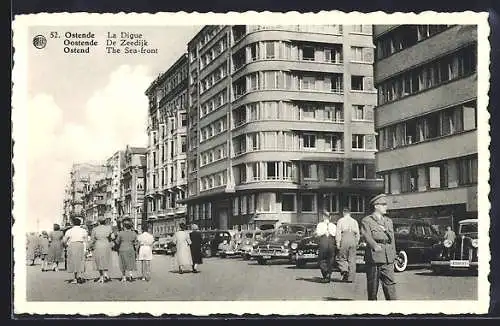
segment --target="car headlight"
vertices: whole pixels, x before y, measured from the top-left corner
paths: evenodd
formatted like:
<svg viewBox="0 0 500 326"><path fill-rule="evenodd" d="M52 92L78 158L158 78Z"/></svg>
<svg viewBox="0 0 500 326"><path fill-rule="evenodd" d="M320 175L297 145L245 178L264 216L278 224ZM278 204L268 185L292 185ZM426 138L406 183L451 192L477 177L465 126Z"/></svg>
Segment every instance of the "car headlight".
<svg viewBox="0 0 500 326"><path fill-rule="evenodd" d="M288 246L290 242L287 240L284 242L284 246Z"/></svg>
<svg viewBox="0 0 500 326"><path fill-rule="evenodd" d="M479 247L478 246L478 239L473 239L471 242L472 246L475 248Z"/></svg>
<svg viewBox="0 0 500 326"><path fill-rule="evenodd" d="M298 244L294 242L294 243L291 244L291 249L295 249L294 250L298 248Z"/></svg>
<svg viewBox="0 0 500 326"><path fill-rule="evenodd" d="M298 252L298 255L302 255L303 253L302 249L301 251L300 249Z"/></svg>
<svg viewBox="0 0 500 326"><path fill-rule="evenodd" d="M452 246L453 242L451 240L447 239L443 241L443 243L444 247L449 248Z"/></svg>

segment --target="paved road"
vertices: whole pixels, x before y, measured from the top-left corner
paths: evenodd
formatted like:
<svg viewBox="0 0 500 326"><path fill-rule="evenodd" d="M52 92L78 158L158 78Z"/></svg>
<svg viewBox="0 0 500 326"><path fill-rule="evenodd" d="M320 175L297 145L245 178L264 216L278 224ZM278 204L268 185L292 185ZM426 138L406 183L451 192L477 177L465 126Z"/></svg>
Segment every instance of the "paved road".
<svg viewBox="0 0 500 326"><path fill-rule="evenodd" d="M110 276L115 278L111 283L100 284L90 281L80 285L66 283L72 276L65 271L41 273L39 265L27 266L27 301L130 301L207 300L211 301L218 300L366 300L366 279L364 273L358 273L354 284L341 283L339 273L334 273L333 280L330 284L319 283L319 270L313 265L300 269L286 263L272 263L262 266L253 261L246 261L236 258L221 259L217 258L205 259L198 274L187 273L180 275L175 270L173 257L158 255L152 261L152 278L151 282L137 281L130 283L122 283L117 280L120 276L119 270L113 270ZM403 300L444 300L448 299L463 300L477 300L477 277L472 275L458 275L436 276L425 269L416 269L396 274L398 297ZM91 270L87 275L88 280L97 276L97 272ZM379 299L384 299L380 288Z"/></svg>

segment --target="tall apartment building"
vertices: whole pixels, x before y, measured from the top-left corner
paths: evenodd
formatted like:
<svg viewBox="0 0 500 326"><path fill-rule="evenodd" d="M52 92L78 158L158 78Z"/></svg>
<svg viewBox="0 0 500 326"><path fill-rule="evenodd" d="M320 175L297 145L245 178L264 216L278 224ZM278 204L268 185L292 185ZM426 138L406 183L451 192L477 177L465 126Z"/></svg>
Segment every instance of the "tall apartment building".
<svg viewBox="0 0 500 326"><path fill-rule="evenodd" d="M82 195L84 215L86 224L93 224L97 223L99 218L101 217L113 219L112 202L113 204L112 179L110 176L110 169L108 166L108 173L104 178L97 180L92 184L87 184L83 197Z"/></svg>
<svg viewBox="0 0 500 326"><path fill-rule="evenodd" d="M393 217L413 217L431 220L435 225L456 224L460 219L477 217L477 178L478 174L477 141L477 74L476 70L477 54L477 26L470 25L375 25L374 30L374 42L377 46L376 62L374 66L376 87L378 91L378 105L375 111L375 122L379 140L379 150L376 156L377 170L384 177L385 191L389 196L389 208Z"/></svg>
<svg viewBox="0 0 500 326"><path fill-rule="evenodd" d="M111 199L111 218L114 224L120 216L122 194L121 193L121 181L122 177L121 174L124 167L125 158L124 157L124 151L118 151L111 156L111 157L107 159L106 163L108 167L108 172L111 179L111 187L110 191L112 192Z"/></svg>
<svg viewBox="0 0 500 326"><path fill-rule="evenodd" d="M146 226L143 224L146 220L146 212L144 199L146 188L146 164L147 148L137 147L131 147L127 146L124 155L125 166L121 174L121 188L122 218L130 218L133 222L135 230L141 231Z"/></svg>
<svg viewBox="0 0 500 326"><path fill-rule="evenodd" d="M253 228L276 225L281 222L317 222L323 209L336 213L348 206L356 217L364 214L369 198L382 190L382 181L375 176L374 154L376 150L373 113L377 95L373 83L373 58L374 49L371 25L310 25L272 26L250 25L216 26L211 25L203 28L188 44L189 70L188 149L188 219L204 228Z"/></svg>
<svg viewBox="0 0 500 326"><path fill-rule="evenodd" d="M68 187L66 188L65 209L65 215L63 219L63 224L70 223L72 217L84 217L85 213L84 208L84 196L89 186L94 184L97 180L104 179L107 173L107 168L104 164L94 163L83 163L79 164L73 164L70 174L70 181Z"/></svg>
<svg viewBox="0 0 500 326"><path fill-rule="evenodd" d="M176 231L180 222L185 222L186 210L186 205L181 201L185 199L186 187L186 159L187 141L186 137L187 119L186 109L187 105L187 79L188 73L187 56L183 55L164 73L155 80L145 92L149 99L148 139L147 158L147 183L146 187L147 213L147 218L152 227L154 236L160 236Z"/></svg>

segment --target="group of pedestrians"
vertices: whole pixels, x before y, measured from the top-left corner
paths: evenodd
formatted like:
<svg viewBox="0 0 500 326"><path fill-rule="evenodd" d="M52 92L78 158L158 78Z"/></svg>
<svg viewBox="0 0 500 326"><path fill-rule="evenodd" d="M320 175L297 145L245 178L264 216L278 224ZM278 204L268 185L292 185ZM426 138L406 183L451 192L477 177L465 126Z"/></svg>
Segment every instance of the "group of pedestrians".
<svg viewBox="0 0 500 326"><path fill-rule="evenodd" d="M34 265L37 257L41 260L41 268L42 272L51 271L59 271L59 264L64 261L64 250L62 241L64 234L59 225L54 223L53 231L49 234L43 230L39 236L34 233L28 235L26 244L27 254L27 258L31 265Z"/></svg>
<svg viewBox="0 0 500 326"><path fill-rule="evenodd" d="M386 196L380 193L369 201L374 212L361 220L361 226L351 217L349 209L343 209L343 217L338 220L336 225L330 221L330 214L325 211L323 221L318 224L316 233L319 238L319 263L324 282L330 282L332 272L336 261L343 281L351 283L355 281L356 271L356 253L361 235L366 243L364 259L367 281L367 292L368 300L376 300L380 282L386 300L396 300L396 287L393 263L396 258L395 241L392 220L386 216L387 208Z"/></svg>
<svg viewBox="0 0 500 326"><path fill-rule="evenodd" d="M192 223L190 232L187 230L187 226L183 223L179 225L180 230L174 234L174 240L176 244L176 252L175 257L179 273L183 274L186 268L191 268L193 273L198 273L198 265L202 263L202 236L197 225Z"/></svg>

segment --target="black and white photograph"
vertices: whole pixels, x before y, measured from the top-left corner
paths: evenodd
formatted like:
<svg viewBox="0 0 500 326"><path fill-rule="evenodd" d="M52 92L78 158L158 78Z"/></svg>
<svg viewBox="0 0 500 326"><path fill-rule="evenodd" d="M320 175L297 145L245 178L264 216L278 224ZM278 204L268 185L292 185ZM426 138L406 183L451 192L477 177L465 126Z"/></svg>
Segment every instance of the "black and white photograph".
<svg viewBox="0 0 500 326"><path fill-rule="evenodd" d="M104 314L136 313L209 315L216 313L299 314L410 313L487 313L489 301L489 127L488 123L489 51L487 12L402 14L321 12L317 14L255 13L227 14L42 14L17 16L13 23L14 46L12 136L14 141L13 176L14 309L17 313Z"/></svg>

